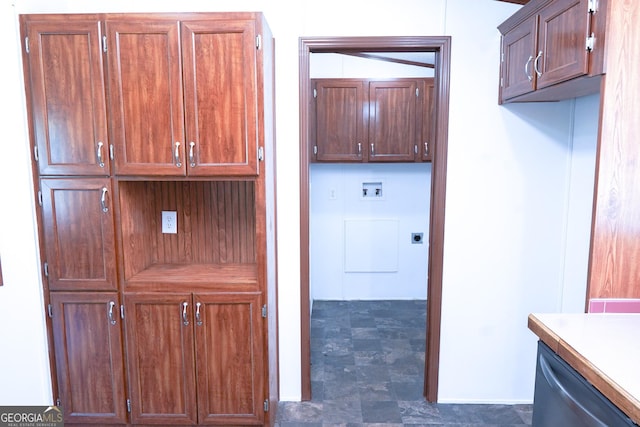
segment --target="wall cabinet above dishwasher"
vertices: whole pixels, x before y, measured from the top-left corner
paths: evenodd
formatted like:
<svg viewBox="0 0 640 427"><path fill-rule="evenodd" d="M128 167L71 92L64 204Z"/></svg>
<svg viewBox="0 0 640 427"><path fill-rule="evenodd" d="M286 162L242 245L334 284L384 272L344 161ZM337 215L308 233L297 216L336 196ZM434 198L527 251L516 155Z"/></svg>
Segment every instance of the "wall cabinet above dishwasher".
<svg viewBox="0 0 640 427"><path fill-rule="evenodd" d="M605 27L607 0L533 0L523 7L498 27L502 35L499 98L499 103L538 101L554 101L572 98L598 92L600 88L600 78L604 72Z"/></svg>

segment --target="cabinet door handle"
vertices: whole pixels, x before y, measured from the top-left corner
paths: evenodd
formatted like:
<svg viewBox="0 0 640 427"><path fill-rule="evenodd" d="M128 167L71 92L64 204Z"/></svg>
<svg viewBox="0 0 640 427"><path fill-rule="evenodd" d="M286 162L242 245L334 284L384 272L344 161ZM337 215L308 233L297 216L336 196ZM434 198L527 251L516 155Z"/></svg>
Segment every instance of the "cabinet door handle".
<svg viewBox="0 0 640 427"><path fill-rule="evenodd" d="M542 72L539 71L539 67L538 66L540 57L542 56L543 52L544 51L539 51L539 52L535 59L534 64L534 69L538 77L540 77L542 76Z"/></svg>
<svg viewBox="0 0 640 427"><path fill-rule="evenodd" d="M424 142L424 154L427 155L428 155L429 151L429 147L428 142Z"/></svg>
<svg viewBox="0 0 640 427"><path fill-rule="evenodd" d="M96 152L98 163L101 168L103 168L105 165L103 158L103 153L102 155L103 147L103 142L98 142L97 144L97 148Z"/></svg>
<svg viewBox="0 0 640 427"><path fill-rule="evenodd" d="M358 155L361 155L362 151L362 147L361 143L357 143L358 153Z"/></svg>
<svg viewBox="0 0 640 427"><path fill-rule="evenodd" d="M187 314L187 310L188 304L187 302L183 302L182 305L182 321L184 326L188 326L189 324L189 322Z"/></svg>
<svg viewBox="0 0 640 427"><path fill-rule="evenodd" d="M101 203L102 211L106 213L109 210L106 204L106 199L107 193L108 191L106 187L103 187L102 190L101 199Z"/></svg>
<svg viewBox="0 0 640 427"><path fill-rule="evenodd" d="M370 145L371 149L371 154L374 155L375 155L374 144L375 143L371 143Z"/></svg>
<svg viewBox="0 0 640 427"><path fill-rule="evenodd" d="M109 302L108 317L109 321L111 325L115 325L116 323L113 312L115 304L115 302L111 301Z"/></svg>
<svg viewBox="0 0 640 427"><path fill-rule="evenodd" d="M195 313L196 320L196 324L200 327L203 323L201 319L200 309L202 304L199 302L197 302L196 305L196 315Z"/></svg>
<svg viewBox="0 0 640 427"><path fill-rule="evenodd" d="M180 158L180 152L179 148L180 146L180 142L175 141L174 158L174 162L177 168L182 166Z"/></svg>
<svg viewBox="0 0 640 427"><path fill-rule="evenodd" d="M194 155L194 152L195 142L190 142L189 159L191 168L196 166Z"/></svg>
<svg viewBox="0 0 640 427"><path fill-rule="evenodd" d="M524 70L525 74L530 82L531 82L533 77L532 76L529 72L529 66L531 62L534 58L531 54L525 64Z"/></svg>

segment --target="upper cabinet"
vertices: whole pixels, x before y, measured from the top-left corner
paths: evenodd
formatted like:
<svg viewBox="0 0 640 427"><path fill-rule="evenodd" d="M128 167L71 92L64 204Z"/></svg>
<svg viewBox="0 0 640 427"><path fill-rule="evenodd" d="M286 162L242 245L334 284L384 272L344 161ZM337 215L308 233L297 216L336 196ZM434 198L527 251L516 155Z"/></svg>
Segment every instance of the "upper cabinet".
<svg viewBox="0 0 640 427"><path fill-rule="evenodd" d="M261 48L255 20L230 19L186 20L143 18L134 20L127 19L107 19L106 24L110 88L109 101L111 111L116 175L176 175L205 176L218 174L229 175L258 175L257 102L257 49Z"/></svg>
<svg viewBox="0 0 640 427"><path fill-rule="evenodd" d="M320 162L409 162L430 160L429 150L433 109L432 105L433 79L401 79L379 80L353 79L316 79L312 81L315 102L312 106L311 122L313 160Z"/></svg>
<svg viewBox="0 0 640 427"><path fill-rule="evenodd" d="M600 77L603 73L604 41L604 15L606 11L606 1L584 0L533 0L498 27L502 35L500 78L500 103L523 101L552 101L571 98L597 92L600 86Z"/></svg>
<svg viewBox="0 0 640 427"><path fill-rule="evenodd" d="M314 155L316 161L353 161L357 162L363 160L363 144L367 143L365 125L368 121L368 114L365 114L365 82L357 79L327 79L314 81L315 115L315 120L312 120L315 130L315 137Z"/></svg>
<svg viewBox="0 0 640 427"><path fill-rule="evenodd" d="M56 18L43 20L33 19L26 22L25 54L32 109L32 130L34 142L34 155L40 175L110 175L109 147L103 67L101 22L95 17L76 15L64 19Z"/></svg>

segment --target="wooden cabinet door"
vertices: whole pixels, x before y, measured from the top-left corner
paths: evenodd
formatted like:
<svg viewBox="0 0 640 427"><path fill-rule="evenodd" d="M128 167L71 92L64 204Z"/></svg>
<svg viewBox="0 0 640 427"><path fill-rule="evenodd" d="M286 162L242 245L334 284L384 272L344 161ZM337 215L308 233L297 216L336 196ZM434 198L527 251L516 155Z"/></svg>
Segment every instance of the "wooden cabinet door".
<svg viewBox="0 0 640 427"><path fill-rule="evenodd" d="M424 86L424 93L422 109L423 113L422 128L422 138L419 145L422 160L432 162L435 148L435 103L436 103L434 87L434 78L429 79L425 79Z"/></svg>
<svg viewBox="0 0 640 427"><path fill-rule="evenodd" d="M588 0L558 0L551 3L540 12L538 44L538 54L542 53L536 64L540 72L537 79L537 89L542 88L580 76L588 74L588 52L585 45L589 25Z"/></svg>
<svg viewBox="0 0 640 427"><path fill-rule="evenodd" d="M184 75L187 169L189 175L258 175L257 57L255 22L251 20L182 21L182 44Z"/></svg>
<svg viewBox="0 0 640 427"><path fill-rule="evenodd" d="M418 88L418 81L394 80L392 81L370 81L369 86L369 161L413 161L416 157L417 151L418 137L421 133L421 120L418 112L422 103Z"/></svg>
<svg viewBox="0 0 640 427"><path fill-rule="evenodd" d="M129 392L131 403L131 421L135 424L189 425L197 423L194 353L193 330L193 308L191 294L139 293L141 294L125 293L124 298Z"/></svg>
<svg viewBox="0 0 640 427"><path fill-rule="evenodd" d="M263 345L263 320L261 316L260 293L244 293L240 294L198 294L194 296L196 307L195 321L199 421L204 424L238 425L261 424L264 417L263 402L265 398L263 360L265 356Z"/></svg>
<svg viewBox="0 0 640 427"><path fill-rule="evenodd" d="M534 66L538 54L536 50L537 30L538 16L536 14L502 36L500 97L502 101L527 93L531 92L535 89L536 79L536 74Z"/></svg>
<svg viewBox="0 0 640 427"><path fill-rule="evenodd" d="M105 178L67 179L41 179L44 238L49 288L53 290L117 290L115 268L114 229L110 179Z"/></svg>
<svg viewBox="0 0 640 427"><path fill-rule="evenodd" d="M75 292L52 292L50 295L56 367L61 405L64 411L64 419L66 423L81 423L105 425L126 423L126 403L124 379L122 336L117 293Z"/></svg>
<svg viewBox="0 0 640 427"><path fill-rule="evenodd" d="M355 162L362 161L367 152L368 147L366 122L368 118L368 111L365 104L366 88L366 82L362 80L340 79L314 80L316 120L315 127L316 132L314 153L316 161L346 161Z"/></svg>
<svg viewBox="0 0 640 427"><path fill-rule="evenodd" d="M37 149L38 168L41 175L108 175L110 171L106 113L105 86L103 71L100 22L92 19L55 19L40 21L29 19L27 23L28 46L29 52L27 58L31 95L35 145Z"/></svg>
<svg viewBox="0 0 640 427"><path fill-rule="evenodd" d="M106 31L108 39L109 78L110 84L109 98L113 143L115 147L115 173L121 175L185 175L185 153L182 75L179 40L179 22L174 20L137 19L106 20Z"/></svg>

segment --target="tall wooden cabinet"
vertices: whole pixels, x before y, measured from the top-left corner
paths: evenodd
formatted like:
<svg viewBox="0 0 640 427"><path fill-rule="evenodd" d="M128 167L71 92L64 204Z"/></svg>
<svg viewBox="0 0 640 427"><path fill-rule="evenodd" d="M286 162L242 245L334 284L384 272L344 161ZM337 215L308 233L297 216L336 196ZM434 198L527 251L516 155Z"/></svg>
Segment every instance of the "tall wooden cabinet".
<svg viewBox="0 0 640 427"><path fill-rule="evenodd" d="M39 206L39 230L48 316L51 328L54 393L68 424L273 425L277 398L275 176L273 110L273 39L262 13L143 14L22 15L25 73ZM176 230L163 230L162 217L168 211L175 216Z"/></svg>
<svg viewBox="0 0 640 427"><path fill-rule="evenodd" d="M432 156L433 94L433 78L418 79L404 78L381 80L335 78L335 79L312 79L314 101L311 110L312 147L312 160L319 162L401 162L430 161Z"/></svg>

